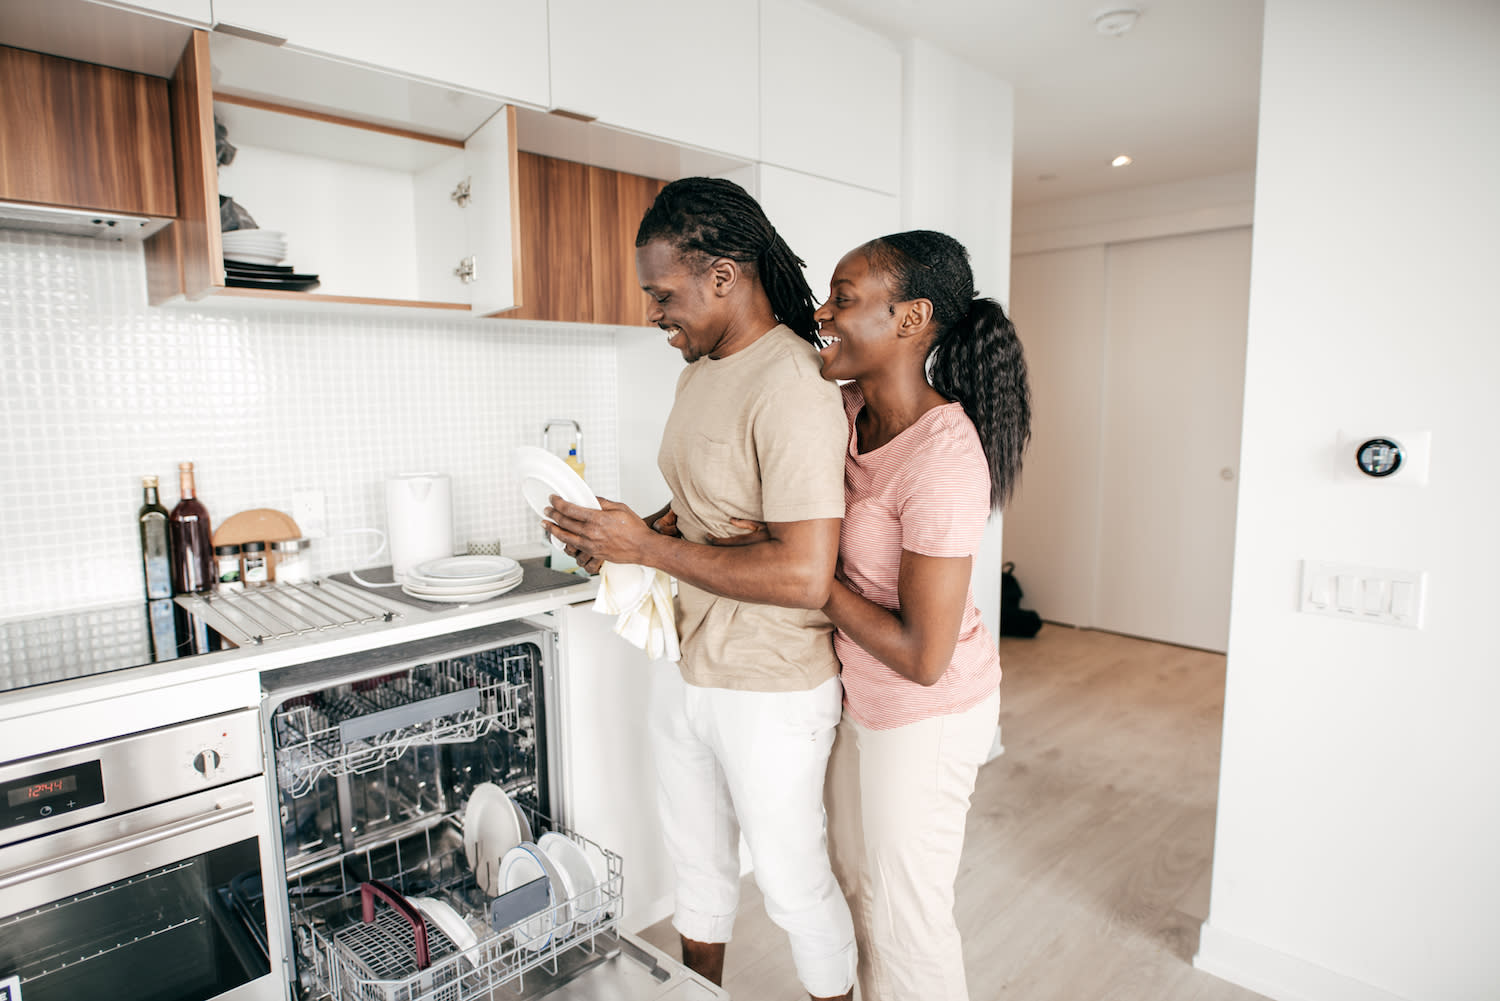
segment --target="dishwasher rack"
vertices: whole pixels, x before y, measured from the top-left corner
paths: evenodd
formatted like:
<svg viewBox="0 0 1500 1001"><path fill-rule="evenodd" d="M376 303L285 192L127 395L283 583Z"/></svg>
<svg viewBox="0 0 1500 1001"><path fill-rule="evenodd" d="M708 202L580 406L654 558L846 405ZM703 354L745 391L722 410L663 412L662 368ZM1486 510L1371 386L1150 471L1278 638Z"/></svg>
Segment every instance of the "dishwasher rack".
<svg viewBox="0 0 1500 1001"><path fill-rule="evenodd" d="M538 663L535 646L519 645L429 664L402 672L287 701L272 717L272 737L281 789L295 798L309 793L321 778L366 774L385 766L417 746L470 743L497 729L515 734L532 697L531 679Z"/></svg>
<svg viewBox="0 0 1500 1001"><path fill-rule="evenodd" d="M316 986L334 1001L488 1001L496 988L508 984L517 994L524 990L526 973L541 970L556 976L562 955L579 949L603 958L616 939L624 894L621 857L523 805L537 834L547 830L562 834L601 861L608 875L599 883L500 929L488 925L492 899L479 887L465 860L459 815L449 815L424 830L387 843L362 847L288 881L297 949L308 960ZM445 901L455 909L479 939L473 946L448 948L425 969L416 971L413 956L392 955L389 940L361 930L361 884L368 880L380 880L407 897L426 896ZM579 914L593 918L586 923L574 920Z"/></svg>

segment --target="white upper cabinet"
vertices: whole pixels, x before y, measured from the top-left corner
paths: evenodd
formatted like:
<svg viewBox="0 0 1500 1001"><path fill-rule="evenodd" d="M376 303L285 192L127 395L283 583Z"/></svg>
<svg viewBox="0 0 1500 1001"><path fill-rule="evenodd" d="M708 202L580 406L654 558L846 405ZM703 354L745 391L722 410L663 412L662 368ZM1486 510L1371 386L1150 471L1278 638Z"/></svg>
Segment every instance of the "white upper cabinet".
<svg viewBox="0 0 1500 1001"><path fill-rule="evenodd" d="M542 107L549 105L547 0L428 0L422 3L393 0L214 0L214 19L219 30L247 32L270 40L285 39L287 46Z"/></svg>
<svg viewBox="0 0 1500 1001"><path fill-rule="evenodd" d="M760 0L760 89L761 161L893 194L899 192L902 139L902 58L897 45L870 30L802 0Z"/></svg>
<svg viewBox="0 0 1500 1001"><path fill-rule="evenodd" d="M759 101L758 6L755 2L705 4L698 0L641 0L625 4L615 0L549 0L552 108L595 119L607 124L688 145L751 159L758 158Z"/></svg>
<svg viewBox="0 0 1500 1001"><path fill-rule="evenodd" d="M89 0L92 2L126 11L141 12L162 16L185 23L207 27L212 24L211 0Z"/></svg>
<svg viewBox="0 0 1500 1001"><path fill-rule="evenodd" d="M827 299L832 271L845 253L871 239L900 229L900 206L896 196L764 164L759 167L758 199L770 220L789 245L807 264L805 275L818 302Z"/></svg>

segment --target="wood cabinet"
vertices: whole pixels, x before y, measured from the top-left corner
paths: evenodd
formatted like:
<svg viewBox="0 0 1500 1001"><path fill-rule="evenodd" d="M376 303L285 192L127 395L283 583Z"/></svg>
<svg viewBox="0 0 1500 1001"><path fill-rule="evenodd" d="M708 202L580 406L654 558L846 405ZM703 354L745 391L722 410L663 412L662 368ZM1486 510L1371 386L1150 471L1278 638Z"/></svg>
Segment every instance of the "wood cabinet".
<svg viewBox="0 0 1500 1001"><path fill-rule="evenodd" d="M760 0L760 157L761 161L892 194L899 192L902 142L902 54L894 43L870 30L804 0Z"/></svg>
<svg viewBox="0 0 1500 1001"><path fill-rule="evenodd" d="M513 307L521 258L516 254L515 132L511 108L503 108L464 142L246 98L215 97L211 89L207 34L196 31L170 83L179 209L176 224L146 242L148 293L153 304L181 297L193 300L206 296L428 307L491 315ZM220 227L220 192L248 210L261 229L285 233L289 263L300 273L319 274L322 286L315 292L230 287L224 271ZM232 163L219 169L215 159L214 118L216 109L238 151Z"/></svg>
<svg viewBox="0 0 1500 1001"><path fill-rule="evenodd" d="M758 14L756 2L705 5L697 0L641 0L627 4L612 0L550 0L551 108L682 144L755 159L759 148L758 78L759 66Z"/></svg>
<svg viewBox="0 0 1500 1001"><path fill-rule="evenodd" d="M283 39L289 48L329 56L495 96L545 107L549 98L547 0L427 0L423 3L389 0L214 0L214 15L219 30Z"/></svg>
<svg viewBox="0 0 1500 1001"><path fill-rule="evenodd" d="M640 326L645 323L645 299L635 278L634 241L640 220L665 181L528 153L519 154L521 256L526 263L518 308L506 318Z"/></svg>
<svg viewBox="0 0 1500 1001"><path fill-rule="evenodd" d="M8 47L0 47L0 92L6 95L7 109L0 117L0 199L160 217L177 215L168 88L163 79Z"/></svg>

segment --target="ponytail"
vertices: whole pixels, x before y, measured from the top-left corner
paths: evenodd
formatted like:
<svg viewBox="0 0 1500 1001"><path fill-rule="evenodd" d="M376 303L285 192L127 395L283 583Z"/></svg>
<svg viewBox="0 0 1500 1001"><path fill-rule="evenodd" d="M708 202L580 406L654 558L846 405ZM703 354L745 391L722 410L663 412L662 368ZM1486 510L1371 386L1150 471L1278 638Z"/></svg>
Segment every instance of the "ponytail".
<svg viewBox="0 0 1500 1001"><path fill-rule="evenodd" d="M810 343L817 345L814 296L804 274L805 262L795 254L770 223L759 203L738 185L725 179L690 176L667 184L644 215L634 244L640 248L655 239L666 239L683 254L700 254L710 259L729 258L756 276L767 294L774 317Z"/></svg>
<svg viewBox="0 0 1500 1001"><path fill-rule="evenodd" d="M961 403L979 433L990 471L992 507L999 509L1012 496L1019 476L1022 456L1030 440L1030 397L1026 366L1021 344L1013 325L998 302L988 298L974 298L964 316L934 340L928 356L929 381L938 392Z"/></svg>
<svg viewBox="0 0 1500 1001"><path fill-rule="evenodd" d="M979 435L990 471L992 508L999 509L1012 496L1019 478L1023 455L1030 440L1031 405L1025 356L1013 325L997 301L976 296L967 251L956 239L936 231L916 230L878 238L864 248L873 267L885 275L895 301L926 299L932 303L935 332L928 350L927 369L930 385L945 397L961 403Z"/></svg>

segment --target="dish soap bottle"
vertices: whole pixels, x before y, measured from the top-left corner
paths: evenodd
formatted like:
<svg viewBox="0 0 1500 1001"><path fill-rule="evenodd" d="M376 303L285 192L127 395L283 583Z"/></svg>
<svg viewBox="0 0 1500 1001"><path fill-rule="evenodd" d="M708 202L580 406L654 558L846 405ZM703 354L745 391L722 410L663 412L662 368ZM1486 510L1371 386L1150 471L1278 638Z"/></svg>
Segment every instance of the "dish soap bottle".
<svg viewBox="0 0 1500 1001"><path fill-rule="evenodd" d="M585 463L578 454L578 447L576 441L569 449L567 456L564 458L564 462L576 472L580 479L584 479L585 469Z"/></svg>

